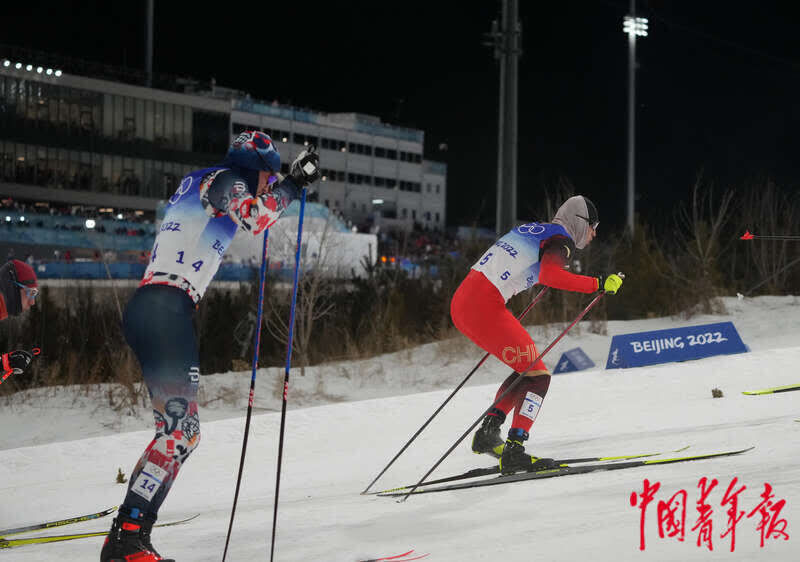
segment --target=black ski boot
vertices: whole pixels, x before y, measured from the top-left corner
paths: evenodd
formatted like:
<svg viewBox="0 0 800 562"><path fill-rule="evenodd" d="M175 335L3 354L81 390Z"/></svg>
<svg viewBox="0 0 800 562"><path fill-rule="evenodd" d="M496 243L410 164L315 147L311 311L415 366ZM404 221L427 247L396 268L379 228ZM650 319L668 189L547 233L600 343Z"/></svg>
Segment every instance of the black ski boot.
<svg viewBox="0 0 800 562"><path fill-rule="evenodd" d="M527 454L522 441L515 440L509 437L506 441L502 454L499 461L500 470L502 474L512 474L516 472L546 470L551 468L555 468L556 465L553 458L540 458Z"/></svg>
<svg viewBox="0 0 800 562"><path fill-rule="evenodd" d="M113 521L112 526L103 546L100 558L100 562L159 562L164 559L152 552L142 543L141 536L142 519L136 519L119 512L117 516Z"/></svg>
<svg viewBox="0 0 800 562"><path fill-rule="evenodd" d="M505 444L500 435L501 431L501 427L505 419L505 414L501 411L497 410L498 414L493 411L485 417L481 426L474 435L472 445L472 451L477 454L488 454L498 459L502 455Z"/></svg>
<svg viewBox="0 0 800 562"><path fill-rule="evenodd" d="M140 539L145 547L156 556L156 560L163 562L175 562L175 560L162 558L153 546L151 542L151 535L152 529L155 523L155 519L150 519L146 518L141 522Z"/></svg>

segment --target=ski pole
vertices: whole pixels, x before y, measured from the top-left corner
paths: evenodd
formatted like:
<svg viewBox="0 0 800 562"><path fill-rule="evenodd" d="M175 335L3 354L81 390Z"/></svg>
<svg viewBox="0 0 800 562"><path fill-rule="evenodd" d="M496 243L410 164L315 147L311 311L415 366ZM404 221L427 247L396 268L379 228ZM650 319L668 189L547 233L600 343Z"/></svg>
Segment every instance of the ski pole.
<svg viewBox="0 0 800 562"><path fill-rule="evenodd" d="M800 236L796 235L755 235L746 230L745 234L740 237L741 240L763 240L786 241L800 241Z"/></svg>
<svg viewBox="0 0 800 562"><path fill-rule="evenodd" d="M258 302L257 307L257 323L254 336L254 349L252 363L252 372L242 449L231 515L225 543L222 561L225 561L231 535L243 471L254 400L254 394L260 343L261 325L268 246L268 238L269 228L264 233L262 252L262 260L260 270Z"/></svg>
<svg viewBox="0 0 800 562"><path fill-rule="evenodd" d="M775 278L777 276L793 266L798 263L800 263L800 258L798 258L789 263L777 271L754 286L745 292L743 296L749 295L751 293L756 289Z"/></svg>
<svg viewBox="0 0 800 562"><path fill-rule="evenodd" d="M287 406L289 377L290 373L295 315L301 254L302 231L307 188L303 188L301 198L298 226L296 256L292 297L288 330L287 347L283 395L279 441L274 506L270 560L273 560L275 544L281 469Z"/></svg>
<svg viewBox="0 0 800 562"><path fill-rule="evenodd" d="M484 411L481 415L458 439L441 457L433 466L398 502L404 502L446 458L474 429L493 408L524 378L524 373L520 373L522 374L512 383L508 387L504 393L497 398L491 406ZM530 368L554 347L556 343L562 339L571 328L585 316L605 294L605 291L601 291L564 331L549 344L541 354L535 357L528 368Z"/></svg>
<svg viewBox="0 0 800 562"><path fill-rule="evenodd" d="M369 490L377 481L392 465L438 414L444 407L482 365L488 358L491 354L487 352L474 368L470 371L466 377L453 391L429 418L406 443L394 457L361 493L362 495L366 494ZM516 320L522 320L525 316L541 299L550 287L544 286L535 297L532 301L520 314Z"/></svg>

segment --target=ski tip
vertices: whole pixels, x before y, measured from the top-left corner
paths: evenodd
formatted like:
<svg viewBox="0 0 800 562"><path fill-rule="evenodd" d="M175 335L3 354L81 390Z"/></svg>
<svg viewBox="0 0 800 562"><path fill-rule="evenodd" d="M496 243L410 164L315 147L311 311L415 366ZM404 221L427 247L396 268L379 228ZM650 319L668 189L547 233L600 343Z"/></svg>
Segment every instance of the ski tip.
<svg viewBox="0 0 800 562"><path fill-rule="evenodd" d="M747 231L739 238L742 240L752 240L756 237L754 235L749 232L749 230L745 230Z"/></svg>
<svg viewBox="0 0 800 562"><path fill-rule="evenodd" d="M361 562L408 562L414 560L418 560L429 556L429 553L421 554L416 554L414 549L413 549L404 553L396 555L378 558L374 558L358 561Z"/></svg>

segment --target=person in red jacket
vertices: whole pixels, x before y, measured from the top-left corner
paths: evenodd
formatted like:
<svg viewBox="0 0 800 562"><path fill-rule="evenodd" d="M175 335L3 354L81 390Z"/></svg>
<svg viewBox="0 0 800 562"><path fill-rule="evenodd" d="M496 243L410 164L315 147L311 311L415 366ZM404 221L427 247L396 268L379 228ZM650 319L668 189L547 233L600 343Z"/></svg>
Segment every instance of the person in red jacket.
<svg viewBox="0 0 800 562"><path fill-rule="evenodd" d="M18 316L34 305L39 292L38 283L34 270L27 263L13 258L0 268L0 321L4 320L11 316ZM0 355L0 384L13 374L22 374L30 365L33 357L30 352L23 350L16 350Z"/></svg>
<svg viewBox="0 0 800 562"><path fill-rule="evenodd" d="M513 296L537 284L570 291L589 293L602 289L611 294L615 294L622 284L622 277L615 274L597 277L578 275L567 270L569 261L575 249L583 249L595 238L599 222L596 206L587 198L579 195L570 198L561 206L550 223L527 223L514 228L492 245L472 267L469 273L456 291L451 302L451 317L456 327L477 345L514 369L496 393L496 401L520 375L525 379L491 409L473 438L472 448L475 453L486 453L499 458L501 472L506 474L522 470L542 470L553 466L553 460L529 455L525 452L524 443L540 409L550 383L550 372L538 356L535 344L528 332L506 307L507 301ZM507 440L500 438L501 428L511 409L515 410Z"/></svg>

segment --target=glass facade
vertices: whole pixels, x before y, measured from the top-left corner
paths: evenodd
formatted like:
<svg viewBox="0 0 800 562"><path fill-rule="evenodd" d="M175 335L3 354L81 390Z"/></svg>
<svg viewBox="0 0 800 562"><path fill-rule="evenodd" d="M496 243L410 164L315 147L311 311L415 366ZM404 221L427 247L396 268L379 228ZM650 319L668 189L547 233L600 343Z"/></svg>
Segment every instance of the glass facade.
<svg viewBox="0 0 800 562"><path fill-rule="evenodd" d="M37 192L37 198L59 201L92 200L80 192L98 193L97 204L113 208L130 202L119 197L133 196L150 200L135 202L150 209L173 193L181 177L192 170L220 163L234 133L249 128L264 130L287 147L283 154L282 171L287 174L291 160L307 144L314 143L326 153L319 195L335 209L343 209L349 219L362 222L374 216L373 199L385 199L380 219L392 219L399 223L383 222L384 226L410 227L419 210L443 211L443 200L421 200L425 178L432 192L430 163L422 159L423 132L384 125L376 118L354 114L323 114L272 105L268 110L254 111L263 106L243 104L213 92L186 93L141 88L114 82L98 82L75 75L51 78L0 66L0 182L4 190L20 198L25 186L38 186L53 191L46 193ZM397 213L389 212L389 205L397 205Z"/></svg>
<svg viewBox="0 0 800 562"><path fill-rule="evenodd" d="M87 190L122 195L163 198L172 193L179 178L192 169L219 161L228 147L228 114L196 110L191 107L120 95L96 92L7 75L0 76L0 181L23 183L59 189Z"/></svg>

